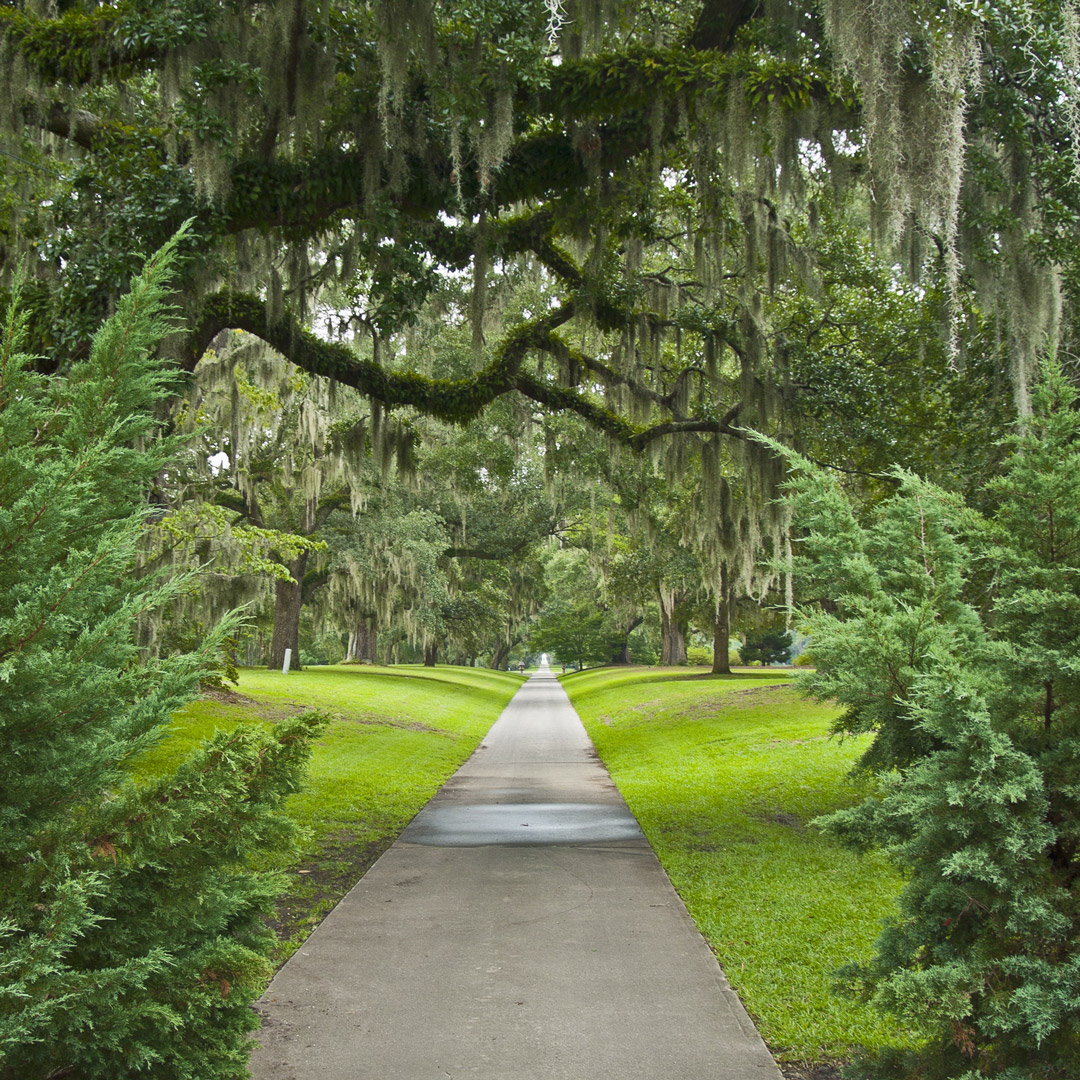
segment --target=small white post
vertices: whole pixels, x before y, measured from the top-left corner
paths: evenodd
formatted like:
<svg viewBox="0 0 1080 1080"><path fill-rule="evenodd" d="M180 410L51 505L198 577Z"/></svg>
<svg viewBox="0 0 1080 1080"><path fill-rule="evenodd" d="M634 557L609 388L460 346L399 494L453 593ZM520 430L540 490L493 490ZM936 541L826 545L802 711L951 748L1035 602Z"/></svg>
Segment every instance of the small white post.
<svg viewBox="0 0 1080 1080"><path fill-rule="evenodd" d="M284 652L284 660L282 670L282 674L288 674L290 668L292 652L291 648L286 648Z"/></svg>

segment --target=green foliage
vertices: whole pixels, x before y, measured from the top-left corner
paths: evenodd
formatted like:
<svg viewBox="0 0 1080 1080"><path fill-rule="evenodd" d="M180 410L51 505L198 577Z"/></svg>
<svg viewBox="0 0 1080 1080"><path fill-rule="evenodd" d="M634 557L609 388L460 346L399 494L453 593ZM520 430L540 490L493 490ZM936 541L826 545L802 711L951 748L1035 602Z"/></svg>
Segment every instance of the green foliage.
<svg viewBox="0 0 1080 1080"><path fill-rule="evenodd" d="M655 665L659 658L659 652L652 641L651 626L646 625L637 629L630 634L628 640L629 656L631 664L642 665ZM707 664L710 660L700 661Z"/></svg>
<svg viewBox="0 0 1080 1080"><path fill-rule="evenodd" d="M185 622L177 619L168 622L163 632L159 634L155 642L157 652L163 655L198 652L212 632L200 622ZM216 653L213 657L204 653L205 670L199 685L204 689L226 689L228 683L236 684L238 680L238 670L235 658L238 645L237 638L230 636L220 640Z"/></svg>
<svg viewBox="0 0 1080 1080"><path fill-rule="evenodd" d="M835 695L846 707L840 730L877 732L865 760L880 772L880 790L874 799L825 819L826 829L857 848L882 848L907 874L898 916L887 924L873 962L846 971L847 988L917 1027L926 1043L920 1050L877 1055L864 1063L874 1077L922 1077L955 1080L1060 1080L1080 1072L1080 890L1077 885L1080 820L1080 431L1077 394L1056 364L1048 361L1033 397L1034 414L1016 425L1004 470L984 486L985 518L922 480L897 472L898 490L867 523L859 521L833 482L814 474L797 482L793 508L808 534L797 564L818 595L831 598L832 613L807 613L818 671L804 681L817 695Z"/></svg>
<svg viewBox="0 0 1080 1080"><path fill-rule="evenodd" d="M825 367L846 368L847 384L834 397L865 404L865 385L910 385L922 367L942 379L941 287L907 292L893 279L862 305L845 298L844 261L806 237L826 220L818 210L869 172L851 56L840 66L816 4L788 4L784 17L762 5L590 4L569 14L553 42L553 9L539 0L307 5L275 0L253 6L182 0L163 6L73 0L57 9L13 0L0 9L0 41L15 67L10 94L24 103L0 119L8 136L51 131L49 169L21 178L10 222L0 220L6 251L27 251L43 294L61 297L36 329L44 351L60 364L129 274L132 246L150 248L189 214L199 220L198 270L183 285L190 362L195 364L220 328L248 328L309 370L355 385L382 402L465 423L502 396L518 391L546 410L572 409L618 440L642 449L657 432L738 437L733 417L763 411L775 390L837 448L850 445L843 423L880 434L884 419L913 426L908 402L836 418L830 405L794 400L830 396ZM465 307L440 308L451 321L471 309L478 354L453 377L434 376L401 337L441 304L446 280L476 281ZM495 266L501 275L544 270L554 301L512 317L484 320L484 296ZM1007 115L1013 123L1060 95L1059 64L1041 64L1037 94L1020 78ZM360 342L330 342L299 325L324 301L342 325L365 331ZM930 162L961 160L960 127L927 141ZM925 65L911 64L913 97L927 92ZM1057 57L1057 11L1039 42ZM926 333L879 332L898 315ZM891 357L866 347L871 338L898 343ZM937 261L932 252L907 259L916 271ZM1070 221L1058 199L1039 213ZM1038 146L1063 143L1059 132L1039 133ZM838 6L857 18L859 2Z"/></svg>
<svg viewBox="0 0 1080 1080"><path fill-rule="evenodd" d="M195 561L209 550L227 546L236 559L238 573L262 575L281 581L292 581L287 564L294 562L300 554L326 550L326 543L316 538L278 529L257 527L239 522L235 511L228 507L204 502L189 501L179 506L159 523L162 543L176 562Z"/></svg>
<svg viewBox="0 0 1080 1080"><path fill-rule="evenodd" d="M834 729L841 734L875 733L862 764L875 768L901 767L933 749L933 739L908 719L907 706L914 686L938 656L966 654L978 648L985 635L977 613L962 597L971 558L957 532L975 521L955 497L909 473L897 472L898 495L882 504L870 522L863 525L841 487L830 478L819 474L801 480L792 505L804 531L797 568L800 589L807 602L826 600L825 606L803 610L806 631L811 634L817 672L806 676L804 688L820 698L836 700L845 708Z"/></svg>
<svg viewBox="0 0 1080 1080"><path fill-rule="evenodd" d="M287 844L293 828L280 813L281 799L296 787L318 717L298 716L272 730L241 729L214 737L157 780L138 783L130 763L160 740L174 710L190 697L230 629L221 626L198 651L154 662L140 657L134 638L136 618L177 596L187 581L137 575L136 550L150 511L146 493L177 448L155 437L154 409L172 388L171 374L150 356L170 322L162 315L175 243L155 257L96 336L88 358L71 366L66 378L42 379L19 351L20 317L9 311L0 348L0 752L6 774L0 802L0 1078L30 1080L69 1075L99 1080L151 1075L162 1080L205 1080L244 1077L253 1000L265 982L271 937L260 918L276 890L274 878L250 870L254 852Z"/></svg>
<svg viewBox="0 0 1080 1080"><path fill-rule="evenodd" d="M775 319L786 322L784 351L792 380L806 389L791 406L799 416L805 444L812 439L814 457L868 474L863 482L876 491L880 482L871 477L897 462L948 487L970 487L985 471L985 460L1012 417L1010 400L986 390L995 380L995 359L984 321L973 304L960 346L966 355L962 371L958 370L940 333L944 288L939 271L927 267L916 284L901 274L893 259L876 254L862 229L854 226L827 196L818 207L822 220L796 230L813 253L822 279L816 287L788 289L770 300Z"/></svg>
<svg viewBox="0 0 1080 1080"><path fill-rule="evenodd" d="M790 659L794 636L791 632L778 627L767 627L760 630L748 631L742 644L739 649L739 661L744 664L760 663L765 666L776 663L787 663Z"/></svg>
<svg viewBox="0 0 1080 1080"><path fill-rule="evenodd" d="M550 595L529 633L528 643L531 654L549 653L554 664L594 664L608 662L621 642L619 632L601 603L596 573L584 552L578 549L564 548L551 553L545 568L546 580L550 589Z"/></svg>

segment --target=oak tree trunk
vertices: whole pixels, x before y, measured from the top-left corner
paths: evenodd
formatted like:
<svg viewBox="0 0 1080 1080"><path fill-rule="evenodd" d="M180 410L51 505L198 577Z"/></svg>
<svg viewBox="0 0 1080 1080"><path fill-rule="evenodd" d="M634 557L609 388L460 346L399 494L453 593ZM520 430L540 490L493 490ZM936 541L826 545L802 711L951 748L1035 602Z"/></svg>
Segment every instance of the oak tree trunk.
<svg viewBox="0 0 1080 1080"><path fill-rule="evenodd" d="M273 632L268 668L279 669L283 666L285 650L292 649L291 668L298 670L302 667L299 658L299 628L302 605L302 584L309 554L305 549L288 567L293 581L275 581L275 606Z"/></svg>
<svg viewBox="0 0 1080 1080"><path fill-rule="evenodd" d="M659 593L659 604L661 619L661 665L674 666L685 664L687 659L686 644L686 624L675 618L676 602L675 597L661 589Z"/></svg>
<svg viewBox="0 0 1080 1080"><path fill-rule="evenodd" d="M346 656L346 660L350 660L376 664L377 660L377 630L374 616L369 614L359 617L350 633Z"/></svg>
<svg viewBox="0 0 1080 1080"><path fill-rule="evenodd" d="M506 668L509 655L515 643L517 642L505 641L500 643L492 657L491 662L491 668L495 670L503 670Z"/></svg>
<svg viewBox="0 0 1080 1080"><path fill-rule="evenodd" d="M631 662L629 650L629 636L643 621L643 616L636 616L624 627L620 642L615 645L609 664L615 665L629 665Z"/></svg>
<svg viewBox="0 0 1080 1080"><path fill-rule="evenodd" d="M687 660L686 630L688 626L673 619L669 619L667 627L663 632L661 664L667 666L676 666L685 664Z"/></svg>
<svg viewBox="0 0 1080 1080"><path fill-rule="evenodd" d="M730 657L730 642L731 618L733 603L733 593L730 587L727 566L723 565L721 569L721 586L715 614L714 628L712 674L731 674Z"/></svg>

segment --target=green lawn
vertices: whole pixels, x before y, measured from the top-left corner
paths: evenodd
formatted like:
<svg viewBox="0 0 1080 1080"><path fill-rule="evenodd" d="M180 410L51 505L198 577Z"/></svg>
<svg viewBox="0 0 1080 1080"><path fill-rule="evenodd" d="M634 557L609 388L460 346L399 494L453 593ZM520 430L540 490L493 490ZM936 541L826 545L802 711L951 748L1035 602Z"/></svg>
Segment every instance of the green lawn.
<svg viewBox="0 0 1080 1080"><path fill-rule="evenodd" d="M607 766L684 900L772 1049L782 1060L820 1062L845 1058L851 1046L903 1041L904 1036L868 1010L831 994L832 972L845 962L868 955L882 917L889 913L899 882L881 860L851 856L807 826L811 818L860 798L861 788L848 774L863 742L826 737L833 709L798 699L786 672L758 672L712 678L700 669L605 668L567 675L562 681ZM523 680L515 673L463 668L316 667L287 675L250 668L241 672L238 698L197 700L178 713L169 739L139 763L144 773L165 767L216 729L245 720L269 723L300 709L321 708L332 720L315 747L305 787L289 801L290 812L310 832L301 858L287 869L289 887L278 909L284 959L390 843L439 786L470 754Z"/></svg>
<svg viewBox="0 0 1080 1080"><path fill-rule="evenodd" d="M799 699L786 672L759 671L727 677L711 677L701 669L603 669L578 672L562 680L601 756L673 882L771 1048L784 1061L820 1061L845 1058L851 1046L903 1042L906 1036L872 1011L831 994L832 972L846 962L868 956L882 918L891 911L900 880L879 858L852 856L808 826L810 819L859 799L862 789L848 774L864 743L827 737L834 709Z"/></svg>
<svg viewBox="0 0 1080 1080"><path fill-rule="evenodd" d="M456 667L397 665L391 668L348 666L310 668L286 675L258 668L240 671L239 700L200 698L177 713L170 737L138 763L144 774L165 768L216 730L244 721L269 722L298 711L317 707L332 718L315 747L303 790L291 797L287 809L310 834L299 862L288 868L289 886L280 903L277 927L284 939L280 959L286 958L474 749L524 680L516 673Z"/></svg>

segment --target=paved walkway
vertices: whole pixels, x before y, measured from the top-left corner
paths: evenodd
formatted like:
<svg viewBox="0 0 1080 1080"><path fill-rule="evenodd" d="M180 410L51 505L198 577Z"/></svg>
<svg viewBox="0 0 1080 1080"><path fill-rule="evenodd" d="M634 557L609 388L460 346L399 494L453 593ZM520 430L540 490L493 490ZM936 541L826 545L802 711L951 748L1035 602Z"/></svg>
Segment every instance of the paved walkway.
<svg viewBox="0 0 1080 1080"><path fill-rule="evenodd" d="M251 1066L256 1080L780 1080L778 1070L618 793L555 676L543 669L525 683L478 749L277 975L259 1005L266 1021Z"/></svg>

